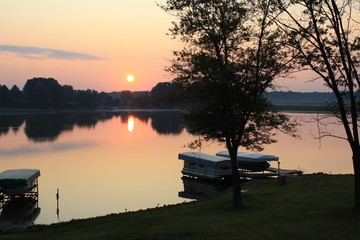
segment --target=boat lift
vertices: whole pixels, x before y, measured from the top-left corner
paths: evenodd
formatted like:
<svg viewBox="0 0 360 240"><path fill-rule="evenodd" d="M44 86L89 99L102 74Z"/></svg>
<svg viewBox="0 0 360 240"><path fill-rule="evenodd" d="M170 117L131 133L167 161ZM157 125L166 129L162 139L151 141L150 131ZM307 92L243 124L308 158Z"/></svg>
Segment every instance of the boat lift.
<svg viewBox="0 0 360 240"><path fill-rule="evenodd" d="M191 178L192 177L214 181L231 180L232 173L230 156L228 151L222 151L212 155L195 152L184 152L179 154L178 158L184 161L184 166L182 170L183 174ZM301 175L303 172L296 170L292 170L280 169L279 157L272 155L268 155L253 153L237 152L237 160L239 176L244 179L250 179L274 177L282 178L286 176L295 175ZM278 167L274 168L270 167L269 161L274 161L278 162Z"/></svg>
<svg viewBox="0 0 360 240"><path fill-rule="evenodd" d="M38 198L39 194L38 187L38 178L40 175L40 170L34 169L16 169L12 170L7 170L1 173L0 174L0 211L9 204L16 201L25 199L26 200L31 200L34 204L36 208L38 204Z"/></svg>

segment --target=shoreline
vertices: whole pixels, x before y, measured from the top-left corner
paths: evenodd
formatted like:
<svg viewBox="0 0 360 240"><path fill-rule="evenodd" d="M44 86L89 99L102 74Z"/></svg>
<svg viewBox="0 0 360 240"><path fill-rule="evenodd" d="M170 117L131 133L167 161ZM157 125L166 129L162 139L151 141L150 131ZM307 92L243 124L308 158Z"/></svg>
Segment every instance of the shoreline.
<svg viewBox="0 0 360 240"><path fill-rule="evenodd" d="M168 108L170 109L156 108L128 108L110 109L106 108L102 109L66 109L62 110L44 109L0 109L0 115L8 115L31 114L46 114L69 113L75 113L98 112L184 112L184 109L176 109ZM290 109L279 109L279 112L288 113L302 113L307 114L322 113L324 114L328 113L324 110L314 110L310 109L306 110L289 108Z"/></svg>
<svg viewBox="0 0 360 240"><path fill-rule="evenodd" d="M43 109L45 110L37 109L9 109L11 110L5 109L0 109L0 115L6 115L27 114L47 114L68 113L78 113L97 112L130 112L128 111L137 112L151 112L155 111L160 112L181 112L184 110L180 109L162 109L158 108L150 109L145 108L143 109L137 108L131 109L133 108L125 108L127 109L121 108L123 109L96 109L92 110L86 109L75 109L55 110L51 110Z"/></svg>

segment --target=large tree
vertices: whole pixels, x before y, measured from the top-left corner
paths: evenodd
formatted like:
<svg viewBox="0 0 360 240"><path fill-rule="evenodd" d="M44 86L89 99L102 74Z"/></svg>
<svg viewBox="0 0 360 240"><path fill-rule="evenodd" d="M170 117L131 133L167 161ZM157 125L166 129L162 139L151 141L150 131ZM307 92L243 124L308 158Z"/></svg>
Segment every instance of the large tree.
<svg viewBox="0 0 360 240"><path fill-rule="evenodd" d="M10 107L12 104L11 100L11 96L10 91L6 85L0 85L0 107Z"/></svg>
<svg viewBox="0 0 360 240"><path fill-rule="evenodd" d="M55 79L51 78L33 78L26 81L23 91L31 106L40 108L44 109L49 108L63 108L65 105L65 97L62 86Z"/></svg>
<svg viewBox="0 0 360 240"><path fill-rule="evenodd" d="M180 97L179 98L180 94L178 87L174 84L169 82L161 82L156 85L156 86L152 88L151 93L151 99L152 103L154 106L167 107L174 105L178 102Z"/></svg>
<svg viewBox="0 0 360 240"><path fill-rule="evenodd" d="M12 107L22 107L26 105L26 101L24 93L15 85L13 85L13 86L10 90L10 94L12 105Z"/></svg>
<svg viewBox="0 0 360 240"><path fill-rule="evenodd" d="M331 106L331 114L339 120L336 124L341 123L344 127L346 137L336 136L347 140L352 151L352 156L355 178L355 208L360 210L360 156L359 133L359 92L360 82L358 73L360 56L360 38L358 34L359 26L359 11L355 7L355 1L346 0L278 0L279 8L283 13L276 16L278 25L288 37L287 44L297 51L298 55L297 62L300 69L306 68L312 70L336 96L336 101ZM329 136L332 134L324 133L320 137Z"/></svg>
<svg viewBox="0 0 360 240"><path fill-rule="evenodd" d="M238 208L242 207L241 196L241 188L237 162L237 154L239 146L253 150L263 150L263 145L277 142L274 138L275 130L279 130L293 134L294 124L289 123L287 116L278 113L270 102L262 96L265 91L273 87L273 79L285 71L289 58L280 43L280 35L272 29L274 27L268 17L269 13L275 11L272 1L205 0L167 0L165 5L161 6L165 11L175 16L178 20L170 30L174 37L179 37L184 42L185 46L183 50L174 52L174 60L167 70L175 76L173 82L180 86L188 103L188 111L185 117L185 122L190 132L204 136L208 140L216 140L226 145L231 158L233 181L233 208Z"/></svg>

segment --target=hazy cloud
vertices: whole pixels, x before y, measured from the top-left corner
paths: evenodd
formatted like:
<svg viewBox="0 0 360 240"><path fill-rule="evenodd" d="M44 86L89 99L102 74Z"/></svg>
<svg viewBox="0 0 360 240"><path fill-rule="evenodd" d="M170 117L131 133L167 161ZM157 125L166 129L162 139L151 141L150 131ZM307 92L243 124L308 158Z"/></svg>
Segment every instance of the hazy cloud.
<svg viewBox="0 0 360 240"><path fill-rule="evenodd" d="M19 54L19 57L27 58L31 59L38 60L49 58L55 59L78 60L104 60L104 59L96 56L80 53L61 50L44 48L32 47L24 46L2 45L0 45L0 52L10 52Z"/></svg>

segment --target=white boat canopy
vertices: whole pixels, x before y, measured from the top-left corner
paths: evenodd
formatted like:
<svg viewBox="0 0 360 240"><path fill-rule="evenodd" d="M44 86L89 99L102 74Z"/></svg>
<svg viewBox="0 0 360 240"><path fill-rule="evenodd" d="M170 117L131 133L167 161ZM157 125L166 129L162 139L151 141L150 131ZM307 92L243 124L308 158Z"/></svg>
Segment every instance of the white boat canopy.
<svg viewBox="0 0 360 240"><path fill-rule="evenodd" d="M40 176L40 170L34 169L17 169L13 170L7 170L1 173L0 174L0 188L15 188L24 187L31 183L33 180Z"/></svg>
<svg viewBox="0 0 360 240"><path fill-rule="evenodd" d="M185 161L208 166L231 166L231 162L229 158L225 158L220 156L216 156L202 153L194 152L183 152L185 153L180 153L178 156L178 158Z"/></svg>
<svg viewBox="0 0 360 240"><path fill-rule="evenodd" d="M237 160L243 162L250 162L257 163L269 161L279 161L279 157L272 155L268 155L253 153L238 152L237 155ZM227 151L223 151L216 153L216 156L224 157L226 158L230 158L229 152L226 150Z"/></svg>

